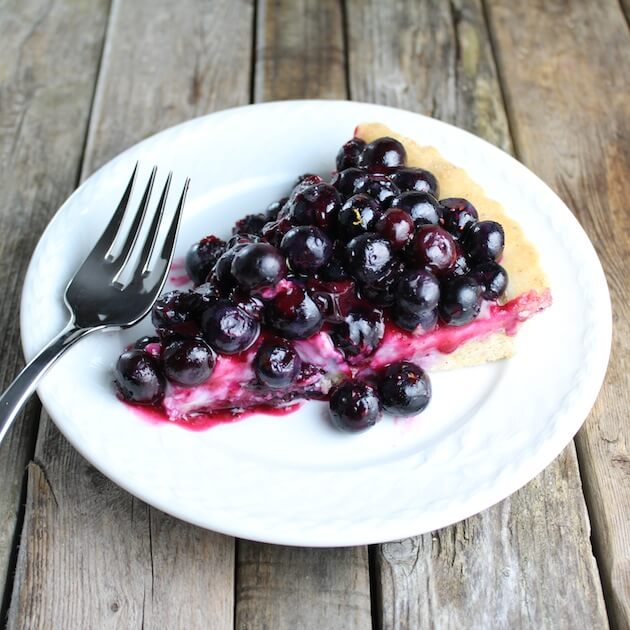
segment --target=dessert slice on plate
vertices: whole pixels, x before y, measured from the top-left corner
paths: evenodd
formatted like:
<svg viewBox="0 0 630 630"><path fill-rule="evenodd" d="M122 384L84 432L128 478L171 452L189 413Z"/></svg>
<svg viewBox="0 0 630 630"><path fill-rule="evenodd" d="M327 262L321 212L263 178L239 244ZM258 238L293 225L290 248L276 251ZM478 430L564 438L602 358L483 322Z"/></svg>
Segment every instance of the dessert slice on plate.
<svg viewBox="0 0 630 630"><path fill-rule="evenodd" d="M379 124L363 124L340 150L330 184L317 175L303 175L287 197L271 205L265 213L246 216L236 224L233 236L226 242L211 234L193 245L187 256L187 270L196 287L189 291L173 291L161 297L152 313L157 335L139 340L119 357L114 376L120 396L129 403L151 408L162 418L194 428L236 419L251 411L290 411L302 399L329 399L333 424L352 431L373 425L385 410L400 416L422 412L430 400L431 386L425 370L459 368L510 357L514 351L514 336L522 323L552 303L550 292L534 246L526 238L519 225L460 168L447 161L435 148L419 145Z"/></svg>

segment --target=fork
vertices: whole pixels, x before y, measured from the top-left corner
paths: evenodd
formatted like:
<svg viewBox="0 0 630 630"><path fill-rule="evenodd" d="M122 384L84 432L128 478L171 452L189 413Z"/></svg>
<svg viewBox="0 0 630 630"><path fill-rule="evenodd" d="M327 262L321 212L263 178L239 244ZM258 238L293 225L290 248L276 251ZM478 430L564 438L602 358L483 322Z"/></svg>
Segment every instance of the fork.
<svg viewBox="0 0 630 630"><path fill-rule="evenodd" d="M32 394L45 373L71 346L90 333L108 328L126 328L135 324L147 315L163 289L173 257L178 230L190 180L186 179L177 207L174 213L157 260L154 252L158 246L158 235L173 174L168 175L147 233L141 245L137 243L146 217L157 168L153 168L129 230L125 236L122 226L138 171L136 164L116 211L97 243L67 286L63 299L71 314L70 320L61 332L41 350L37 356L22 370L0 399L0 443L5 436L21 408ZM119 253L115 253L116 241L125 238ZM131 277L127 283L122 279L131 269Z"/></svg>

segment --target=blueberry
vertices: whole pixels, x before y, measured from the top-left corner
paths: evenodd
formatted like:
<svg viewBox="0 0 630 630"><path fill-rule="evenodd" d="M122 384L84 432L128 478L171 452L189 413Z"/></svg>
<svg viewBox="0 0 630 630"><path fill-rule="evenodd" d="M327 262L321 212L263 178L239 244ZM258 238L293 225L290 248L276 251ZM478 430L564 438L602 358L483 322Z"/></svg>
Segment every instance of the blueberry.
<svg viewBox="0 0 630 630"><path fill-rule="evenodd" d="M423 311L412 311L401 305L395 305L393 312L393 318L395 323L401 328L409 332L414 332L420 327L424 333L431 332L436 328L438 320L438 309Z"/></svg>
<svg viewBox="0 0 630 630"><path fill-rule="evenodd" d="M165 386L165 379L160 370L157 359L144 350L134 349L122 353L117 361L114 372L115 382L120 393L125 400L136 403L145 404L158 404L164 396Z"/></svg>
<svg viewBox="0 0 630 630"><path fill-rule="evenodd" d="M430 270L437 275L448 272L454 267L457 259L457 248L453 238L445 229L432 225L422 225L417 231L408 249L408 254L411 261Z"/></svg>
<svg viewBox="0 0 630 630"><path fill-rule="evenodd" d="M283 237L288 231L294 227L290 220L285 218L278 218L277 220L266 223L262 231L262 237L271 244L276 247L279 247Z"/></svg>
<svg viewBox="0 0 630 630"><path fill-rule="evenodd" d="M236 253L231 264L231 271L232 275L241 288L249 291L275 285L286 275L286 267L284 259L278 250L269 243L252 243L245 246Z"/></svg>
<svg viewBox="0 0 630 630"><path fill-rule="evenodd" d="M478 212L468 200L461 198L448 198L440 200L440 204L443 209L443 225L446 230L456 237L461 238L469 228L478 220Z"/></svg>
<svg viewBox="0 0 630 630"><path fill-rule="evenodd" d="M358 180L355 184L355 193L364 193L376 200L379 204L381 208L386 209L394 198L400 194L400 190L396 186L389 178L381 174L371 174L364 180Z"/></svg>
<svg viewBox="0 0 630 630"><path fill-rule="evenodd" d="M363 363L369 356L373 354L380 345L384 337L385 327L382 311L368 306L355 306L341 323L334 325L330 332L331 339L335 345L344 355L349 364Z"/></svg>
<svg viewBox="0 0 630 630"><path fill-rule="evenodd" d="M292 229L283 237L280 248L282 252L287 258L291 268L294 272L307 275L314 273L329 261L333 252L332 242L325 232L320 228L312 226L299 226Z"/></svg>
<svg viewBox="0 0 630 630"><path fill-rule="evenodd" d="M261 321L264 308L264 301L258 296L245 293L236 287L228 295L229 300L240 308L251 317L257 321Z"/></svg>
<svg viewBox="0 0 630 630"><path fill-rule="evenodd" d="M408 416L417 414L423 411L429 403L431 398L431 385L427 374L418 366L410 362L402 361L387 366L379 384L379 390L384 408L390 413L400 416Z"/></svg>
<svg viewBox="0 0 630 630"><path fill-rule="evenodd" d="M268 340L263 343L258 350L254 359L254 369L258 379L262 383L273 389L281 389L286 387L294 381L300 370L301 360L291 343L283 340Z"/></svg>
<svg viewBox="0 0 630 630"><path fill-rule="evenodd" d="M302 288L294 285L280 291L267 305L265 313L266 323L278 334L289 339L306 339L319 331L322 325L322 316L317 306Z"/></svg>
<svg viewBox="0 0 630 630"><path fill-rule="evenodd" d="M244 310L226 300L219 300L204 311L201 324L204 339L216 352L224 354L234 354L244 351L254 343L260 334L260 326L258 322L247 314Z"/></svg>
<svg viewBox="0 0 630 630"><path fill-rule="evenodd" d="M396 284L396 304L408 312L415 313L434 310L437 306L440 298L440 286L438 281L434 274L427 270L422 269L407 272L399 278Z"/></svg>
<svg viewBox="0 0 630 630"><path fill-rule="evenodd" d="M329 184L319 183L305 188L291 197L278 217L287 219L294 225L315 225L325 228L333 224L341 204L340 196L336 189Z"/></svg>
<svg viewBox="0 0 630 630"><path fill-rule="evenodd" d="M352 167L336 173L331 180L331 185L335 187L342 197L346 199L354 194L359 189L367 183L369 176L365 170Z"/></svg>
<svg viewBox="0 0 630 630"><path fill-rule="evenodd" d="M503 252L505 240L503 227L499 223L492 221L481 221L471 226L467 231L464 238L464 245L469 257L473 263L479 263L498 260Z"/></svg>
<svg viewBox="0 0 630 630"><path fill-rule="evenodd" d="M306 284L308 293L320 311L325 320L332 322L339 322L348 314L357 301L354 282L347 279L342 279L335 281L325 281L318 277L308 279Z"/></svg>
<svg viewBox="0 0 630 630"><path fill-rule="evenodd" d="M185 263L187 273L196 285L203 283L214 267L218 259L226 251L226 243L215 236L211 235L192 245L187 254Z"/></svg>
<svg viewBox="0 0 630 630"><path fill-rule="evenodd" d="M203 305L202 299L200 295L191 291L183 292L175 290L161 295L153 307L151 314L152 323L157 330L170 330L182 332L191 332L195 326L194 322L199 315Z"/></svg>
<svg viewBox="0 0 630 630"><path fill-rule="evenodd" d="M439 190L438 182L433 174L426 170L419 168L410 168L408 167L399 169L390 175L391 180L402 192L409 191L427 192L437 197Z"/></svg>
<svg viewBox="0 0 630 630"><path fill-rule="evenodd" d="M229 249L218 259L211 277L211 282L220 289L219 290L225 293L231 289L237 284L231 270L233 260L237 252L241 249L246 246L246 244L242 244L230 249Z"/></svg>
<svg viewBox="0 0 630 630"><path fill-rule="evenodd" d="M226 247L226 251L234 249L241 245L243 245L260 242L261 240L261 236L256 234L241 233L237 233L232 236L227 242Z"/></svg>
<svg viewBox="0 0 630 630"><path fill-rule="evenodd" d="M144 350L148 345L153 344L160 344L160 338L156 336L143 336L136 341L133 346L135 349Z"/></svg>
<svg viewBox="0 0 630 630"><path fill-rule="evenodd" d="M378 221L376 227L376 231L382 236L388 240L393 250L402 250L409 242L413 236L414 228L414 222L409 213L402 209L390 207Z"/></svg>
<svg viewBox="0 0 630 630"><path fill-rule="evenodd" d="M332 282L348 279L349 275L346 267L345 256L345 245L340 241L335 241L333 245L331 257L327 263L319 269L318 276L321 280Z"/></svg>
<svg viewBox="0 0 630 630"><path fill-rule="evenodd" d="M247 215L238 221L236 223L232 230L232 234L243 234L260 235L263 227L267 221L266 215L263 212L258 214L251 214Z"/></svg>
<svg viewBox="0 0 630 630"><path fill-rule="evenodd" d="M281 199L270 204L267 208L265 213L265 217L267 222L274 221L276 220L280 211L288 200L288 196Z"/></svg>
<svg viewBox="0 0 630 630"><path fill-rule="evenodd" d="M478 281L482 288L482 298L489 300L495 300L502 296L506 290L508 285L508 275L505 269L497 263L492 261L481 264L474 268L470 274L474 279Z"/></svg>
<svg viewBox="0 0 630 630"><path fill-rule="evenodd" d="M434 196L426 192L409 191L403 193L392 200L390 207L401 208L410 214L416 227L429 224L437 225L442 217L442 210L439 203Z"/></svg>
<svg viewBox="0 0 630 630"><path fill-rule="evenodd" d="M403 145L399 141L389 137L383 137L373 141L366 146L362 152L359 165L365 167L374 172L389 173L405 164L406 156L406 151Z"/></svg>
<svg viewBox="0 0 630 630"><path fill-rule="evenodd" d="M390 272L393 264L391 247L388 241L375 234L369 233L354 237L347 246L347 258L349 270L354 277L362 283L368 286L376 286L386 279Z"/></svg>
<svg viewBox="0 0 630 630"><path fill-rule="evenodd" d="M358 194L351 197L345 202L340 211L338 217L338 222L339 232L345 240L349 240L361 234L374 231L377 223L382 215L377 202L366 194Z"/></svg>
<svg viewBox="0 0 630 630"><path fill-rule="evenodd" d="M201 384L209 378L215 366L215 355L211 348L201 339L187 338L183 339L175 339L167 343L162 354L163 367L165 375L171 382L190 387Z"/></svg>
<svg viewBox="0 0 630 630"><path fill-rule="evenodd" d="M382 418L382 404L376 388L366 383L357 381L346 381L332 389L329 402L330 416L333 426L343 431L352 432L363 430L372 426Z"/></svg>
<svg viewBox="0 0 630 630"><path fill-rule="evenodd" d="M441 290L441 298L439 306L439 311L440 317L446 324L458 326L468 323L474 319L479 313L481 305L483 289L477 280L469 276L464 276L454 277L443 283Z"/></svg>
<svg viewBox="0 0 630 630"><path fill-rule="evenodd" d="M337 171L341 171L350 167L357 167L366 144L361 138L352 138L341 147L336 157L336 163Z"/></svg>

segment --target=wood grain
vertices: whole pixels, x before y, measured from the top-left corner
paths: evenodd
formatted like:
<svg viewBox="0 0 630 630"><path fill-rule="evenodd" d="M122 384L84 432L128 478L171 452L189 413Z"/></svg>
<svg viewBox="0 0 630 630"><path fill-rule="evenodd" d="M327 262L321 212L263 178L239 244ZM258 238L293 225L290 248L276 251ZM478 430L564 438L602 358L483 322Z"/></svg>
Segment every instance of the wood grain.
<svg viewBox="0 0 630 630"><path fill-rule="evenodd" d="M614 329L611 358L607 375L597 403L576 440L593 527L593 537L613 626L620 628L630 628L630 426L627 419L630 406L630 307L628 300L630 269L630 215L628 211L630 158L630 37L620 6L613 0L594 3L576 1L528 3L527 10L508 1L490 2L488 8L509 107L510 119L521 159L558 191L590 236L606 272L612 300Z"/></svg>
<svg viewBox="0 0 630 630"><path fill-rule="evenodd" d="M21 2L0 2L0 221L0 357L0 392L5 389L23 365L18 326L19 299L25 272L32 250L48 220L75 186L107 18L108 1L75 3L67 1L29 0ZM11 586L10 561L13 551L27 463L32 455L40 405L34 398L0 447L0 603L6 585Z"/></svg>
<svg viewBox="0 0 630 630"><path fill-rule="evenodd" d="M111 483L79 456L60 435L49 419L43 416L34 462L30 465L26 515L9 618L9 628L229 628L233 627L234 539L193 527L150 508ZM83 167L84 175L131 144L152 133L180 121L222 107L246 103L249 98L253 8L250 2L186 0L175 5L167 0L113 3Z"/></svg>
<svg viewBox="0 0 630 630"><path fill-rule="evenodd" d="M575 450L572 444L546 471L518 493L488 511L435 533L376 547L374 557L378 625L383 628L416 627L458 628L462 627L541 628L607 627L607 620L597 571L589 541L589 523L581 490ZM478 1L371 3L369 9L359 0L348 3L350 88L353 98L380 102L426 113L464 127L509 151L512 144L482 8Z"/></svg>
<svg viewBox="0 0 630 630"><path fill-rule="evenodd" d="M265 628L277 630L299 628L371 628L368 557L367 548L325 549L292 548L239 541L237 555L236 601L236 626L239 630ZM256 76L254 97L257 102L285 98L346 98L346 89L343 50L342 15L339 2L332 0L302 0L298 2L273 0L258 3Z"/></svg>

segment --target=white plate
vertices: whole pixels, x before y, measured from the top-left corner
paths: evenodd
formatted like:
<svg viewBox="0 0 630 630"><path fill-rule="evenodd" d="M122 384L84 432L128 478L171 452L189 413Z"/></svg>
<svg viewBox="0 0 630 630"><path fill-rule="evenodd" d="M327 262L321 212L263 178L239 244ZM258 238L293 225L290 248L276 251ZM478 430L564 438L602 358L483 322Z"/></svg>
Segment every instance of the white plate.
<svg viewBox="0 0 630 630"><path fill-rule="evenodd" d="M157 163L158 187L170 168L175 172L173 191L180 189L185 175L193 178L176 255L183 256L191 243L210 232L225 237L234 221L246 212L259 211L286 193L297 175L304 172L330 173L337 149L361 121L380 121L422 143L437 146L448 159L463 167L518 220L539 249L551 282L554 306L521 328L516 358L494 364L432 375L434 394L430 407L420 418L399 423L388 419L361 435L345 435L330 429L325 419L325 403L311 402L287 417L260 416L197 433L173 425L146 423L117 400L111 388L111 368L123 346L149 329L148 323L130 331L102 333L84 340L53 368L38 390L44 405L68 440L94 465L122 487L156 507L198 525L244 538L293 545L340 546L391 540L440 528L483 510L518 489L551 462L576 433L595 400L606 369L611 341L611 305L602 269L588 238L561 200L524 166L488 143L454 127L420 115L381 106L346 102L301 101L272 103L224 111L171 128L132 147L92 175L63 205L44 233L31 261L23 292L21 316L23 347L29 358L62 327L68 315L61 301L64 287L100 233L119 198L136 160L140 160L142 177Z"/></svg>

